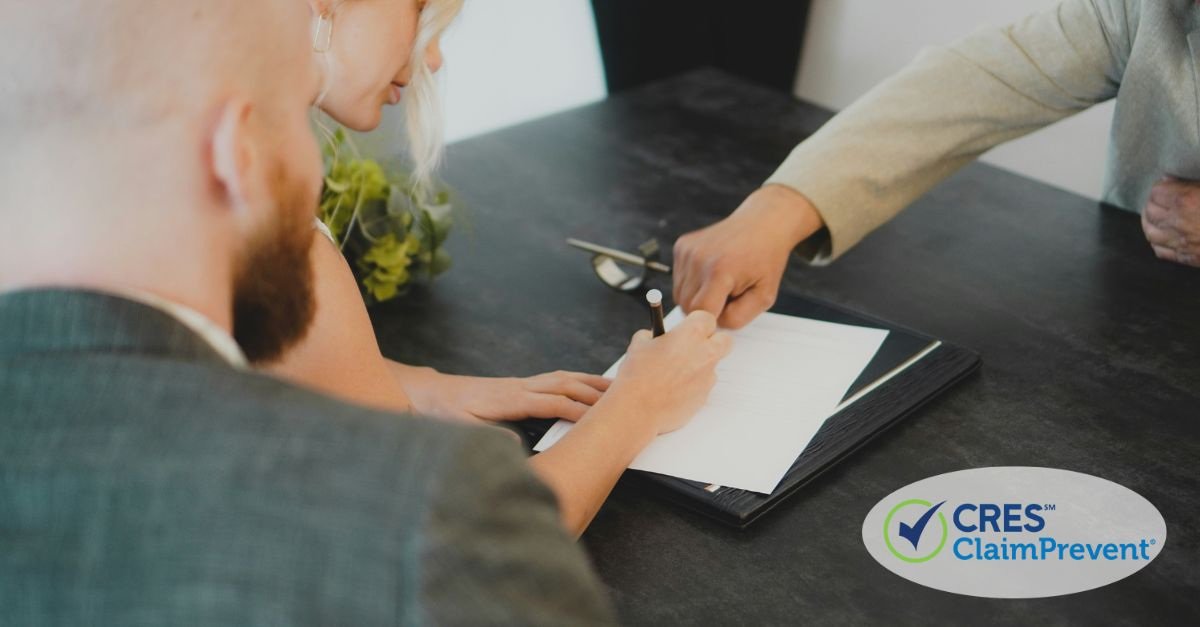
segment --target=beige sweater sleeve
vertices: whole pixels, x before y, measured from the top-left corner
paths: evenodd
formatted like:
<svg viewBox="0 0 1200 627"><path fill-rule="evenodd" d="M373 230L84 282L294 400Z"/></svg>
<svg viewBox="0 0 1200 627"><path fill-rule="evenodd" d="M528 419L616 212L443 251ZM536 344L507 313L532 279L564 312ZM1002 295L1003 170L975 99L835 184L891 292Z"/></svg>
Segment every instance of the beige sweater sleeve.
<svg viewBox="0 0 1200 627"><path fill-rule="evenodd" d="M817 265L837 258L943 179L994 146L1026 134L1115 96L1129 53L1138 13L1135 0L1066 0L1055 7L1004 28L981 31L949 46L926 49L898 74L874 88L796 148L767 183L784 185L803 193L819 211L828 230L802 245L800 252Z"/></svg>

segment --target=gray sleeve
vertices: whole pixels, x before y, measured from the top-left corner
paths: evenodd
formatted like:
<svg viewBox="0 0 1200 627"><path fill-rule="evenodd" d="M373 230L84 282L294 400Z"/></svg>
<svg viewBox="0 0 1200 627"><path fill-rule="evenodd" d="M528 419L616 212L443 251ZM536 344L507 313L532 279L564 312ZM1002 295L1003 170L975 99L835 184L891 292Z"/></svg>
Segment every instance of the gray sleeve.
<svg viewBox="0 0 1200 627"><path fill-rule="evenodd" d="M614 617L602 586L593 573L582 549L562 530L554 495L533 476L518 445L502 434L473 429L450 454L436 487L425 530L422 552L421 599L427 621L441 625L613 625Z"/></svg>
<svg viewBox="0 0 1200 627"><path fill-rule="evenodd" d="M828 237L822 242L807 242L801 252L818 264L836 258L945 178L989 149L1116 96L1132 46L1140 4L1137 0L1065 0L1058 5L1005 27L986 29L949 46L925 49L910 65L860 98L793 151L767 183L786 185L804 194L824 217Z"/></svg>

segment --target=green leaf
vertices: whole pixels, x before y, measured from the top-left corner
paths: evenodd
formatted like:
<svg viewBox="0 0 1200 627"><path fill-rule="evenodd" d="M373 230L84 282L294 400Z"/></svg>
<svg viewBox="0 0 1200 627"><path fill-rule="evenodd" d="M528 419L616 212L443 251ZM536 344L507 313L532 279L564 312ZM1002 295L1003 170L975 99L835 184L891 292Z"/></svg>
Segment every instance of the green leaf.
<svg viewBox="0 0 1200 627"><path fill-rule="evenodd" d="M335 194L342 194L350 190L350 185L347 181L336 180L329 177L325 177L326 193Z"/></svg>
<svg viewBox="0 0 1200 627"><path fill-rule="evenodd" d="M380 281L371 276L369 276L363 280L363 284L372 298L379 302L385 302L397 296L399 289L395 283L386 281Z"/></svg>
<svg viewBox="0 0 1200 627"><path fill-rule="evenodd" d="M437 276L447 271L451 268L452 262L450 255L443 249L439 249L433 254L433 258L429 266L429 271L432 276Z"/></svg>
<svg viewBox="0 0 1200 627"><path fill-rule="evenodd" d="M411 179L407 172L390 167L390 172L376 160L359 158L351 138L339 127L323 147L326 158L325 185L319 205L318 216L340 243L369 301L381 302L403 295L414 276L433 277L446 271L450 266L450 257L442 248L452 228L451 209L453 194L443 185L429 198L419 198L414 191Z"/></svg>
<svg viewBox="0 0 1200 627"><path fill-rule="evenodd" d="M441 246L448 239L450 231L453 225L451 214L448 211L442 218L434 218L432 223L433 227L432 231L433 235L434 246Z"/></svg>

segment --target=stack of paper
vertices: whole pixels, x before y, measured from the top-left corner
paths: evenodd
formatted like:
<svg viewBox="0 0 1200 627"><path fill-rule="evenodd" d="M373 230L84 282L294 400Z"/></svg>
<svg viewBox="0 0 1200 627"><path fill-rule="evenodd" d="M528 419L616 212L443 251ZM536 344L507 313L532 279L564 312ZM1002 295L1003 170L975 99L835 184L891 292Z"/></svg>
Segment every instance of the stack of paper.
<svg viewBox="0 0 1200 627"><path fill-rule="evenodd" d="M687 479L770 494L881 347L888 331L831 323L768 313L734 334L734 351L717 367L718 382L707 402L688 425L677 431L657 437L629 467ZM558 421L534 448L539 452L548 449L573 427L570 422ZM669 330L683 320L683 312L677 308L665 319ZM605 375L615 376L620 360Z"/></svg>

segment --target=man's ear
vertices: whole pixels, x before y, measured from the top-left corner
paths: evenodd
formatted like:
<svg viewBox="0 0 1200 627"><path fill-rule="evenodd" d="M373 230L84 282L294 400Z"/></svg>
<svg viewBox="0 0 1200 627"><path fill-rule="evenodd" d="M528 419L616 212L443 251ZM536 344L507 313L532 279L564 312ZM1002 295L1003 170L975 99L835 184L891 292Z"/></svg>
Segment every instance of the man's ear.
<svg viewBox="0 0 1200 627"><path fill-rule="evenodd" d="M235 99L225 103L220 112L212 132L210 154L213 174L218 184L222 189L229 206L241 211L246 210L251 204L251 185L254 156L248 126L252 105L246 100Z"/></svg>

